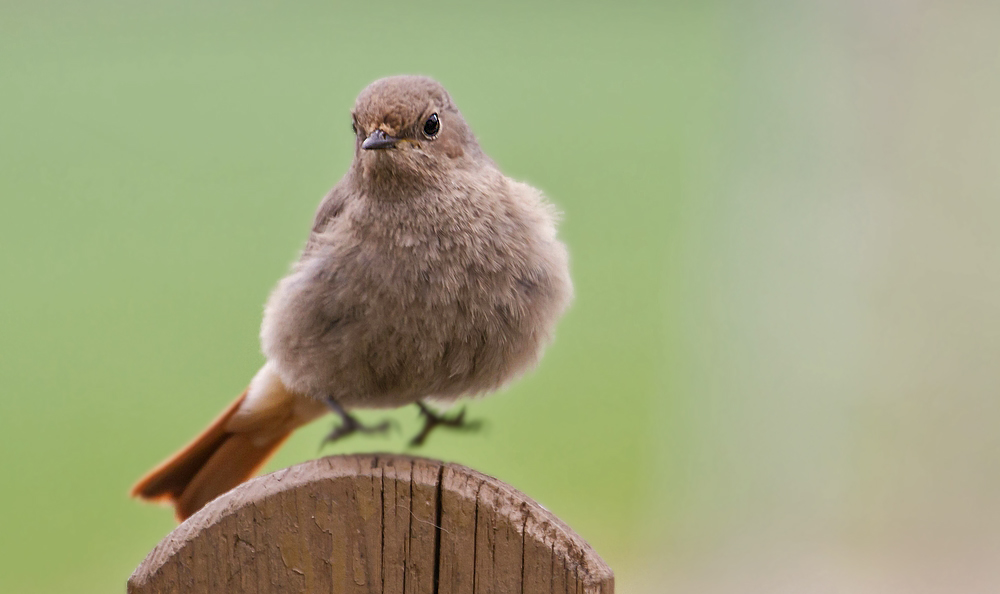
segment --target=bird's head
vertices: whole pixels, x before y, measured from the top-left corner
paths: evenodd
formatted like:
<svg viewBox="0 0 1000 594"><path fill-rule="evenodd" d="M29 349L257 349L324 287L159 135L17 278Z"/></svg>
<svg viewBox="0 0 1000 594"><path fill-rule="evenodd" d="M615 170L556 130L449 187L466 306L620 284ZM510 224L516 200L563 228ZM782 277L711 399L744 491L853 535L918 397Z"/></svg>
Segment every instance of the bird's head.
<svg viewBox="0 0 1000 594"><path fill-rule="evenodd" d="M444 87L430 78L418 76L394 76L376 80L361 92L352 111L352 126L356 139L356 148L353 166L365 185L385 191L419 190L424 187L444 183L455 169L469 169L485 159L474 136Z"/></svg>

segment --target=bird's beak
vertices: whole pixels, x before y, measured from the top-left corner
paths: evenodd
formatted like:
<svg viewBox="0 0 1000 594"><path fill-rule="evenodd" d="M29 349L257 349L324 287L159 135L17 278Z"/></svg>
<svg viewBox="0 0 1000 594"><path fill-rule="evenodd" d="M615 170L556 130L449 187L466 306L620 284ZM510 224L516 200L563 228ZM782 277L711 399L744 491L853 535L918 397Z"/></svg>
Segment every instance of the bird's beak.
<svg viewBox="0 0 1000 594"><path fill-rule="evenodd" d="M368 150L376 150L396 147L397 139L387 134L382 129L377 129L371 133L361 145L362 148Z"/></svg>

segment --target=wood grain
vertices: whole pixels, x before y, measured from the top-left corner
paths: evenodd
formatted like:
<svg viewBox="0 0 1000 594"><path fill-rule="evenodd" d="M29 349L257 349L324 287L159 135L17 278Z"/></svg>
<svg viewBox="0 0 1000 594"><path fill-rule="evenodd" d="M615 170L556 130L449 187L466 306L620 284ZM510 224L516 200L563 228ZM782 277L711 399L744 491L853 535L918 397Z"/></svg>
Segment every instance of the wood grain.
<svg viewBox="0 0 1000 594"><path fill-rule="evenodd" d="M393 455L351 455L322 458L251 480L214 500L174 530L156 546L128 580L129 594L243 593L430 594L614 594L613 573L590 546L551 513L509 485L465 467L422 458Z"/></svg>

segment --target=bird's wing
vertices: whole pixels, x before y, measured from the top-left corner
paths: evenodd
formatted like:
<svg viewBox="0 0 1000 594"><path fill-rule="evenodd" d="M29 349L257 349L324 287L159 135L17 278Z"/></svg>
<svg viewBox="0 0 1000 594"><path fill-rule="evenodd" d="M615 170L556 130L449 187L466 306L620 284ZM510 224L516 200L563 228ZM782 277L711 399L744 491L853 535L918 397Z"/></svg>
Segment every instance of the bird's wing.
<svg viewBox="0 0 1000 594"><path fill-rule="evenodd" d="M316 211L310 235L303 253L303 257L311 252L318 243L317 237L326 230L331 222L342 213L350 195L344 183L337 183L327 194L321 202Z"/></svg>

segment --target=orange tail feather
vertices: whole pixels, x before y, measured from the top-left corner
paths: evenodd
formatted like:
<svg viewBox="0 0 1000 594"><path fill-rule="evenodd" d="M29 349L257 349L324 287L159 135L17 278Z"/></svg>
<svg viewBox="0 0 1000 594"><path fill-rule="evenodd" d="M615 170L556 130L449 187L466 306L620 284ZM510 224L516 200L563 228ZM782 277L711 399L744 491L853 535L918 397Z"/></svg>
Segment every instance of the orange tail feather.
<svg viewBox="0 0 1000 594"><path fill-rule="evenodd" d="M131 496L154 501L168 501L174 505L178 520L182 521L194 513L214 498L250 478L290 435L291 429L270 437L264 444L255 443L254 436L226 431L226 424L246 398L246 390L216 418L207 429L179 451L141 478L131 490Z"/></svg>
<svg viewBox="0 0 1000 594"><path fill-rule="evenodd" d="M248 389L224 410L204 431L182 449L141 478L131 490L131 496L153 501L166 501L174 505L178 520L183 521L213 499L248 479L262 466L295 429L322 414L325 410L321 403L291 394L265 366Z"/></svg>

